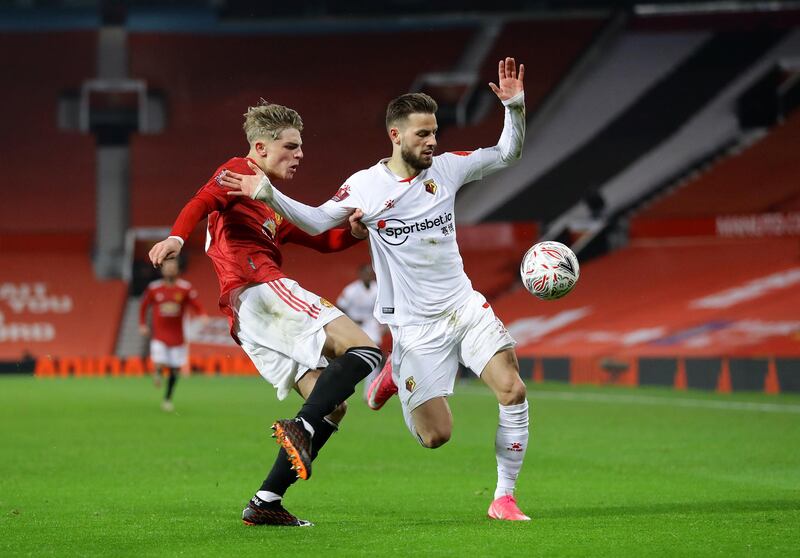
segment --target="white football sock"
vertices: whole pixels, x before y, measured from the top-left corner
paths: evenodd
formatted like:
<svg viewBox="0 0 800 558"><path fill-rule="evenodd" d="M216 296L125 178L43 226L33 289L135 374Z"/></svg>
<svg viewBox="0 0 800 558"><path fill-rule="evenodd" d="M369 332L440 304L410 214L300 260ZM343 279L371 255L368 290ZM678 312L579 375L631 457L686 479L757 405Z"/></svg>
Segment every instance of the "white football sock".
<svg viewBox="0 0 800 558"><path fill-rule="evenodd" d="M272 502L277 500L281 500L282 498L281 496L272 492L263 490L256 491L256 497L265 502Z"/></svg>
<svg viewBox="0 0 800 558"><path fill-rule="evenodd" d="M520 404L505 406L499 404L499 423L496 434L495 446L498 476L498 481L494 496L495 499L507 495L513 495L517 478L521 468L528 443L529 435L529 411L528 400Z"/></svg>

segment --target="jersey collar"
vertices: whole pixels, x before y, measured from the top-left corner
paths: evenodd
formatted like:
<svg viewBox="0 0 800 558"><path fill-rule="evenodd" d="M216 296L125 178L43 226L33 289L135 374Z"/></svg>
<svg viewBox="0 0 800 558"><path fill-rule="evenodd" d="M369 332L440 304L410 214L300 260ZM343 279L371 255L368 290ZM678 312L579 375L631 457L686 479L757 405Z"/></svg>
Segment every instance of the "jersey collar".
<svg viewBox="0 0 800 558"><path fill-rule="evenodd" d="M406 178L401 178L399 177L389 169L387 164L390 158L385 158L380 160L378 164L380 165L385 173L395 181L398 183L410 185L413 182L427 171L427 169L422 170L421 172L414 176Z"/></svg>

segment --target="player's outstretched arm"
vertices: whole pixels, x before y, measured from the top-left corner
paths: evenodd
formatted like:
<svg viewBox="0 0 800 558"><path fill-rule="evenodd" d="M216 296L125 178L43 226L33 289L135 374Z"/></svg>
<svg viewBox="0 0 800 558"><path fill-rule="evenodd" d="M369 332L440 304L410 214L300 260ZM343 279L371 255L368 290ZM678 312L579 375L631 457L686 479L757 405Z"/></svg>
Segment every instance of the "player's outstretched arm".
<svg viewBox="0 0 800 558"><path fill-rule="evenodd" d="M351 212L348 218L349 228L335 228L318 235L311 235L289 222L279 233L280 242L290 242L302 245L323 253L330 253L344 250L367 238L368 232L366 227L361 221L363 214L362 210L356 209Z"/></svg>
<svg viewBox="0 0 800 558"><path fill-rule="evenodd" d="M489 83L489 86L506 108L505 113L503 131L496 147L499 151L500 158L503 163L509 164L521 158L522 148L524 142L525 122L524 85L523 81L525 69L524 64L520 64L518 72L515 59L511 56L499 61L498 70L498 83Z"/></svg>
<svg viewBox="0 0 800 558"><path fill-rule="evenodd" d="M254 171L254 175L245 175L228 170L224 172L220 178L220 183L230 190L226 193L230 196L247 196L264 202L284 217L304 231L311 235L318 235L341 224L348 216L353 209L338 205L334 207L327 205L312 207L292 199L281 192L271 184L268 176L256 165L248 161L248 166Z"/></svg>
<svg viewBox="0 0 800 558"><path fill-rule="evenodd" d="M160 267L165 260L177 257L182 249L184 242L201 219L205 218L213 211L220 210L227 201L228 197L212 194L213 191L219 191L218 187L214 184L213 189L207 184L183 207L174 224L169 237L153 246L149 253L150 260L155 267Z"/></svg>

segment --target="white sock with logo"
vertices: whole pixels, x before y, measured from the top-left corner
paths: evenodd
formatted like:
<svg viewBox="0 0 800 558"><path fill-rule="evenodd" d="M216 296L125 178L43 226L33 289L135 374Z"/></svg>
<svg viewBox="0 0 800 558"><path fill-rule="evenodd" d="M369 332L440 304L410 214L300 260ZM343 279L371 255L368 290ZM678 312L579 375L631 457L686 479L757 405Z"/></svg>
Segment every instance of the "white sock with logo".
<svg viewBox="0 0 800 558"><path fill-rule="evenodd" d="M497 486L494 495L495 499L508 495L513 496L517 478L521 469L528 443L529 435L529 406L527 400L520 404L505 406L499 404L499 423L496 433L495 446L498 476Z"/></svg>
<svg viewBox="0 0 800 558"><path fill-rule="evenodd" d="M255 496L261 500L265 502L272 502L277 500L281 500L282 498L281 496L272 492L263 490L260 490L256 492Z"/></svg>

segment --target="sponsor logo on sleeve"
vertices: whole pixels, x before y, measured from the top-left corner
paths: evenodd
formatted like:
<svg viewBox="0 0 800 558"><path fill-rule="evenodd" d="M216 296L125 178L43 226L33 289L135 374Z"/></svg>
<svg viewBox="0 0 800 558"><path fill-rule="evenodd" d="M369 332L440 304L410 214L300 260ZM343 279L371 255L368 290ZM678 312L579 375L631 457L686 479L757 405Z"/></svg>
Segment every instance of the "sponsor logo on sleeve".
<svg viewBox="0 0 800 558"><path fill-rule="evenodd" d="M340 202L349 197L350 193L350 186L344 183L338 190L331 199L336 202Z"/></svg>

